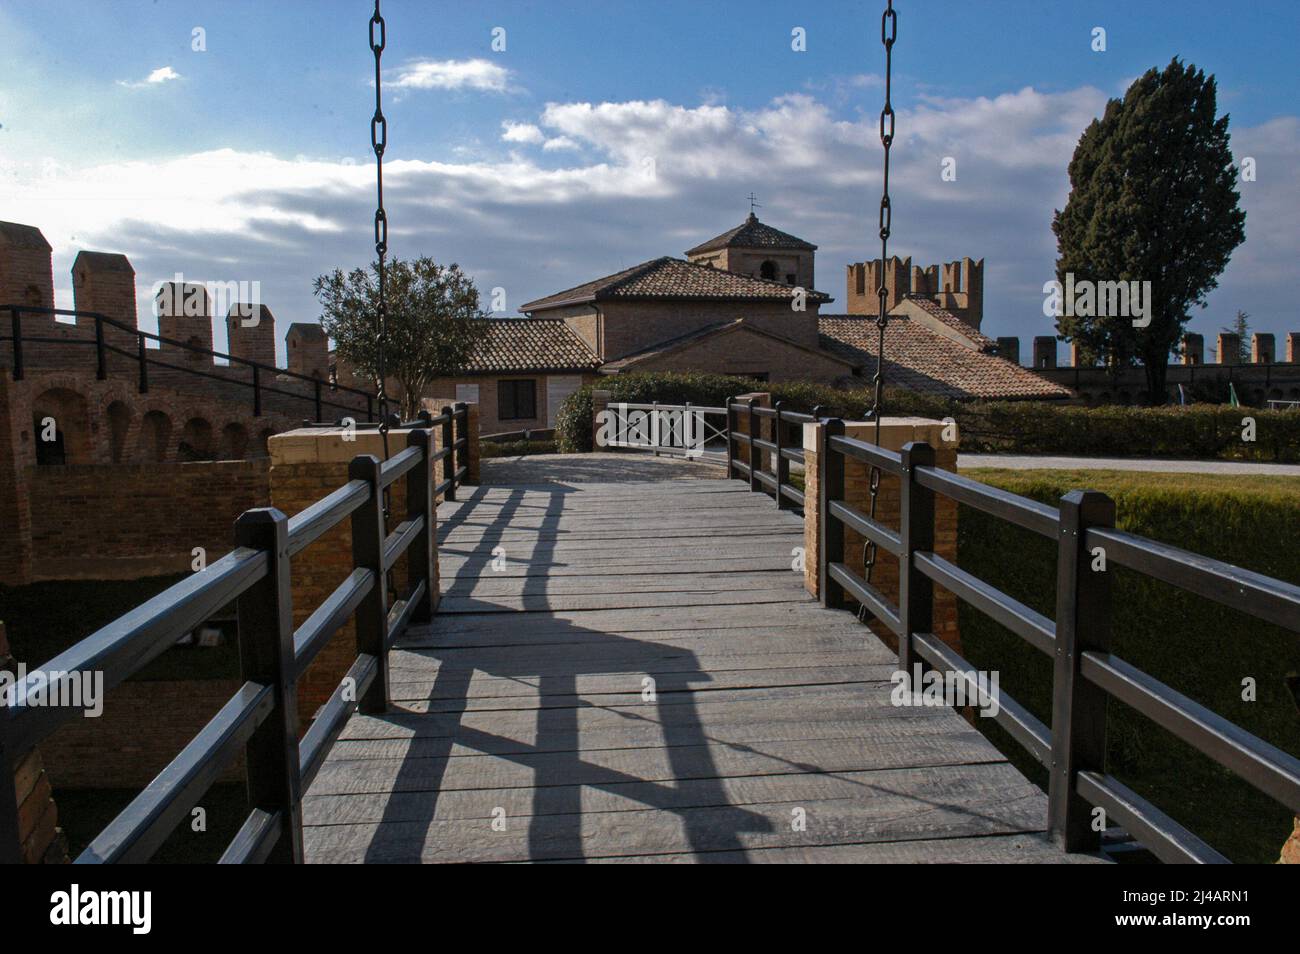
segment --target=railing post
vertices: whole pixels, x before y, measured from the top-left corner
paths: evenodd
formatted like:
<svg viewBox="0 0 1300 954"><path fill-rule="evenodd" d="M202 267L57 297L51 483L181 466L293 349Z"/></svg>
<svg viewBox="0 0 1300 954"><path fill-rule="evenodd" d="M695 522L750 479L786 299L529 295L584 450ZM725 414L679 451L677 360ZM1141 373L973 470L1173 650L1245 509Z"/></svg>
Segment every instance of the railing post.
<svg viewBox="0 0 1300 954"><path fill-rule="evenodd" d="M349 463L348 480L364 480L370 485L368 500L351 514L351 531L354 568L365 568L374 575L374 585L358 607L355 614L357 652L374 656L377 661L376 676L370 688L359 701L359 711L366 713L380 713L386 710L388 703L388 658L386 649L388 605L387 576L382 566L385 535L383 496L380 479L382 463L373 455L358 455Z"/></svg>
<svg viewBox="0 0 1300 954"><path fill-rule="evenodd" d="M728 396L725 400L726 419L725 430L727 461L726 479L730 480L734 478L735 471L734 462L733 415L732 404L736 398Z"/></svg>
<svg viewBox="0 0 1300 954"><path fill-rule="evenodd" d="M781 409L782 401L776 401L774 405L774 415L773 437L775 448L776 501L778 509L788 509L794 504L788 500L782 491L782 487L789 484L789 463L782 454L783 446Z"/></svg>
<svg viewBox="0 0 1300 954"><path fill-rule="evenodd" d="M322 387L320 379L316 379L314 383L314 401L315 421L319 422L323 421L322 397Z"/></svg>
<svg viewBox="0 0 1300 954"><path fill-rule="evenodd" d="M98 380L105 380L107 376L106 357L102 316L94 315L94 323L97 367L96 376Z"/></svg>
<svg viewBox="0 0 1300 954"><path fill-rule="evenodd" d="M12 380L22 380L24 375L24 369L21 326L21 309L16 306L11 308L11 328L13 365L12 370Z"/></svg>
<svg viewBox="0 0 1300 954"><path fill-rule="evenodd" d="M453 406L447 406L442 409L442 413L446 418L442 425L442 447L449 451L443 458L443 479L448 485L444 493L444 500L455 501L455 439L454 432L455 412Z"/></svg>
<svg viewBox="0 0 1300 954"><path fill-rule="evenodd" d="M469 458L469 443L468 439L469 431L468 425L469 421L468 409L469 405L463 402L459 402L455 404L456 411L454 433L457 445L463 437L466 444L464 451L457 454L456 459L456 472L462 467L468 468ZM456 478L456 483L460 483L460 478Z"/></svg>
<svg viewBox="0 0 1300 954"><path fill-rule="evenodd" d="M257 417L261 416L262 411L259 372L259 367L255 364L252 367L252 381L254 405L253 416Z"/></svg>
<svg viewBox="0 0 1300 954"><path fill-rule="evenodd" d="M908 442L900 452L903 473L900 485L900 537L903 551L899 563L899 604L902 633L898 646L898 668L911 679L913 662L911 635L916 632L931 632L933 625L933 583L914 566L913 556L916 551L933 552L935 536L935 494L917 482L915 468L924 466L933 467L936 459L934 448L926 442ZM920 686L912 686L913 692L920 692Z"/></svg>
<svg viewBox="0 0 1300 954"><path fill-rule="evenodd" d="M364 396L366 397L367 417L367 422L373 421L374 417L373 396L368 393Z"/></svg>
<svg viewBox="0 0 1300 954"><path fill-rule="evenodd" d="M843 586L830 578L828 566L832 563L844 563L844 525L829 513L829 501L842 499L844 492L844 455L831 449L831 437L844 435L844 422L838 418L828 420L821 426L818 453L818 505L819 546L818 550L820 594L822 605L828 608L841 608L845 604Z"/></svg>
<svg viewBox="0 0 1300 954"><path fill-rule="evenodd" d="M690 448L690 440L693 430L692 424L691 405L687 400L683 406L683 411L679 431L682 447L682 456L686 457ZM698 436L701 453L703 453L705 441L703 424L701 420L701 427Z"/></svg>
<svg viewBox="0 0 1300 954"><path fill-rule="evenodd" d="M761 464L761 452L756 443L758 417L756 413L757 399L751 397L748 401L748 415L747 422L749 441L750 491L757 492L763 490L758 475Z"/></svg>
<svg viewBox="0 0 1300 954"><path fill-rule="evenodd" d="M147 359L147 344L145 336L142 332L137 334L138 348L138 358L139 368L138 389L139 393L147 393L149 385L148 382Z"/></svg>
<svg viewBox="0 0 1300 954"><path fill-rule="evenodd" d="M247 511L236 520L236 545L262 550L268 559L268 575L239 596L237 606L241 678L272 687L275 707L250 738L246 747L246 768L249 805L271 813L280 812L284 827L267 861L286 863L302 863L301 784L298 745L298 715L287 516L275 508L260 508Z"/></svg>
<svg viewBox="0 0 1300 954"><path fill-rule="evenodd" d="M656 400L652 402L652 409L651 430L650 437L653 448L653 457L659 457L659 444L661 437L659 427L659 416L658 412L659 402Z"/></svg>
<svg viewBox="0 0 1300 954"><path fill-rule="evenodd" d="M811 415L815 421L820 421L823 416L824 409L822 405L817 405L812 408Z"/></svg>
<svg viewBox="0 0 1300 954"><path fill-rule="evenodd" d="M1067 852L1097 851L1101 833L1092 827L1092 808L1076 791L1077 772L1104 769L1106 741L1106 693L1083 678L1080 673L1080 658L1085 651L1108 652L1112 625L1111 582L1108 570L1093 568L1096 561L1085 545L1085 534L1089 527L1114 527L1115 503L1106 495L1092 491L1072 491L1062 498L1060 508L1051 758L1049 788L1048 829L1056 843Z"/></svg>
<svg viewBox="0 0 1300 954"><path fill-rule="evenodd" d="M416 622L428 622L432 619L437 583L433 571L435 557L434 553L436 512L432 494L433 469L431 463L434 442L432 432L424 427L408 431L407 445L421 448L421 461L407 474L407 519L423 518L423 529L408 548L408 584L412 591L421 582L425 582L425 593L411 618Z"/></svg>

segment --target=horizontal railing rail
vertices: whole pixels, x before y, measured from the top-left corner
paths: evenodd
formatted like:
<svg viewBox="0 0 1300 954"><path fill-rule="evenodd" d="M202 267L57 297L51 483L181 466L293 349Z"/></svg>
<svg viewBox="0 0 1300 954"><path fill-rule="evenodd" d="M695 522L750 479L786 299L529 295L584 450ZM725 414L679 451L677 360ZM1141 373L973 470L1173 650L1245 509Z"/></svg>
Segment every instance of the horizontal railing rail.
<svg viewBox="0 0 1300 954"><path fill-rule="evenodd" d="M1107 562L1195 593L1252 617L1300 634L1300 587L1114 528L1115 504L1102 493L1073 491L1055 508L980 483L936 467L933 447L914 441L897 454L844 436L843 420L831 419L820 429L818 450L819 586L824 606L845 607L851 597L898 638L898 666L910 681L916 664L926 664L964 679L975 697L981 691L970 663L932 632L934 588L937 584L1054 660L1051 726L1042 722L1015 700L999 692L994 720L1049 771L1048 830L1066 852L1099 851L1102 839L1093 825L1093 808L1101 808L1111 824L1124 828L1156 857L1167 862L1227 862L1219 852L1105 771L1106 708L1110 699L1131 708L1293 812L1300 813L1300 760L1190 699L1111 653L1111 570L1094 568L1094 555L1101 547ZM1057 541L1056 618L1051 620L935 553L935 497L942 496ZM876 467L899 479L899 531L884 527L844 501L846 459ZM900 560L897 604L845 564L845 530L850 528Z"/></svg>
<svg viewBox="0 0 1300 954"><path fill-rule="evenodd" d="M822 407L815 407L811 414L785 410L779 400L770 408L762 407L752 398L743 403L734 398L728 400L726 406L727 478L737 475L749 481L751 491L768 493L776 502L778 509L803 509L806 502L804 490L791 481L790 463L795 463L802 468L805 462L802 440L802 425L821 420ZM741 443L748 449L747 460L742 460L738 452ZM770 473L763 465L763 454L767 454L771 467ZM764 428L771 436L770 440L759 435ZM747 423L743 430L737 426L742 418Z"/></svg>
<svg viewBox="0 0 1300 954"><path fill-rule="evenodd" d="M0 311L10 314L9 335L0 335L0 342L10 342L13 380L23 380L26 372L24 344L42 344L94 347L96 355L96 378L104 381L108 376L107 354L117 354L137 363L137 391L146 394L150 388L148 369L153 366L252 390L254 416L262 416L262 395L271 394L314 404L315 420L322 420L326 407L358 414L361 408L324 398L324 392L350 394L366 401L366 418L373 418L376 396L371 392L314 377L142 330L94 311L7 304L0 306ZM22 320L24 314L74 318L91 321L94 329L93 337L67 337L24 334ZM156 356L164 346L207 359L223 359L231 369L242 368L249 371L249 379L219 374L212 370L168 362ZM116 329L136 339L136 349L129 350L116 346L105 338L105 327ZM280 378L295 380L309 386L308 393L291 391L269 384ZM147 341L158 342L159 348L148 348Z"/></svg>
<svg viewBox="0 0 1300 954"><path fill-rule="evenodd" d="M707 445L726 439L725 430L709 420L725 415L725 408L686 403L677 405L658 402L642 403L609 402L605 413L612 415L597 443L602 447L653 452L656 457L662 454L698 457L713 453Z"/></svg>
<svg viewBox="0 0 1300 954"><path fill-rule="evenodd" d="M351 460L347 483L291 518L271 507L246 511L235 524L236 549L91 635L11 686L0 697L0 778L10 778L17 761L65 722L84 712L85 704L47 705L49 687L94 677L101 693L119 685L226 605L236 603L242 686L169 764L80 854L77 863L147 862L218 779L244 755L251 812L221 858L221 862L302 861L301 800L350 714L358 710L379 713L389 706L387 651L412 621L428 622L435 604L434 549L435 463L443 461L448 498L467 468L455 466L457 450L467 442L452 431L468 419L465 404L419 422L442 425L444 449L435 453L431 427L406 430L407 447L383 462L369 454ZM290 559L346 519L350 521L354 570L294 630ZM352 667L299 740L296 687L313 659L348 620L355 620L357 655ZM0 861L20 860L18 807L13 784L0 785ZM388 532L384 498L387 488L405 478L405 518ZM392 568L405 554L408 576L400 598L389 606Z"/></svg>

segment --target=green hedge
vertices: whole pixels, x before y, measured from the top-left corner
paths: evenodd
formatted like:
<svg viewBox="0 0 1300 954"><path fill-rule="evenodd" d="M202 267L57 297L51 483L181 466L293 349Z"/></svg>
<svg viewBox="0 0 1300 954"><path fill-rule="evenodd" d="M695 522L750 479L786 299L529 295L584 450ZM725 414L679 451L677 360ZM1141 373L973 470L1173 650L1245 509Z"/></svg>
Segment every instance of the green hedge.
<svg viewBox="0 0 1300 954"><path fill-rule="evenodd" d="M1283 677L1300 669L1300 642L1295 635L1113 565L1115 616L1113 647L1116 654L1228 719L1293 755L1300 755L1300 719ZM963 473L1002 488L1052 504L1071 489L1089 488L1106 492L1116 499L1119 527L1291 582L1300 582L1300 479L1211 475L1092 472L971 470ZM1292 814L1125 706L1110 703L1107 769L1235 861L1273 862L1292 825ZM959 565L1047 616L1055 616L1055 548L1052 542L963 506L959 514ZM1052 662L1013 634L963 604L959 617L964 654L977 669L1000 671L1000 689L1050 725ZM978 726L1028 775L1045 785L1045 772L989 720L977 719ZM1242 701L1242 679L1256 679L1257 701Z"/></svg>
<svg viewBox="0 0 1300 954"><path fill-rule="evenodd" d="M1093 456L1300 461L1300 412L1263 410L1209 405L1158 408L1109 406L1092 408L1035 402L957 402L932 395L887 388L885 396L885 413L955 419L959 426L961 449L969 452L1051 454ZM806 413L821 404L830 415L861 420L872 403L871 389L841 389L798 382L770 384L722 375L699 373L656 373L611 376L598 384L611 392L614 400L642 403L721 405L729 396L752 391L768 391L788 409ZM592 384L569 395L557 414L556 441L561 453L592 451ZM1248 415L1256 421L1254 442L1244 442L1242 419Z"/></svg>

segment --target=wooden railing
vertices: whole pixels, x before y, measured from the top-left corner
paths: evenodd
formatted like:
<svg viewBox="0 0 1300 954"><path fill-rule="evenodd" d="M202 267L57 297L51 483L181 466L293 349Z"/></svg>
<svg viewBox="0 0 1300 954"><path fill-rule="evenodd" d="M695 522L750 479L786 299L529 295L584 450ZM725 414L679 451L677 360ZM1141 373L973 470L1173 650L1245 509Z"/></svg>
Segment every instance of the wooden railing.
<svg viewBox="0 0 1300 954"><path fill-rule="evenodd" d="M369 392L206 348L143 331L97 312L15 305L0 305L0 311L10 314L10 333L0 338L10 343L12 379L21 381L25 375L24 344L64 345L95 347L96 379L105 380L108 374L107 355L113 353L135 361L137 366L137 388L139 393L149 392L149 367L154 366L251 389L253 416L262 416L264 393L313 403L315 421L323 420L326 407L360 415L359 401L365 400L367 421L375 418L375 395ZM93 321L94 336L85 338L24 334L22 320L24 314L71 317ZM230 368L247 368L250 373L248 380L208 370L161 360L157 356L162 351L146 346L152 340L182 352L197 355L206 360L221 358L229 363ZM136 338L136 347L132 350L121 349L105 340L105 327L111 327ZM292 391L269 384L278 378L286 378L304 383L305 393ZM359 403L355 406L328 400L325 393L354 395Z"/></svg>
<svg viewBox="0 0 1300 954"><path fill-rule="evenodd" d="M301 799L352 712L383 712L389 703L387 651L412 621L428 622L436 604L434 496L443 492L451 500L468 467L456 463L467 444L463 429L468 409L460 404L406 432L406 448L386 461L364 454L350 461L347 483L291 518L271 507L247 511L235 522L236 549L83 640L8 689L0 709L0 861L17 862L19 822L12 771L19 760L59 726L81 713L80 707L31 705L44 681L101 674L105 692L122 683L233 600L237 604L242 685L205 727L80 855L78 863L146 862L224 771L245 753L251 813L220 859L223 863L302 860ZM354 570L299 626L293 629L290 560L346 518L350 520ZM297 683L312 661L341 627L355 617L357 659L300 740L298 732ZM405 518L389 531L384 514L384 490L404 476L406 488ZM389 575L402 554L407 554L407 577L399 598L389 606ZM434 452L434 426L443 428L443 448ZM434 466L442 461L444 477L434 484Z"/></svg>
<svg viewBox="0 0 1300 954"><path fill-rule="evenodd" d="M1091 824L1094 805L1164 862L1227 862L1227 858L1104 770L1107 701L1112 699L1129 706L1292 811L1300 814L1300 760L1249 733L1111 653L1111 572L1092 569L1094 550L1101 547L1108 565L1118 565L1194 593L1255 618L1300 633L1300 587L1116 529L1114 502L1104 494L1078 490L1065 495L1058 509L936 468L934 450L926 443L908 443L899 454L844 435L844 421L831 418L822 429L818 453L819 569L822 602L829 607L842 607L850 595L898 638L898 668L909 675L918 659L942 671L965 675L971 694L979 691L969 675L975 668L933 633L933 585L938 584L1054 659L1051 728L1003 694L994 720L1049 771L1048 829L1067 852L1096 851L1101 837ZM1058 542L1056 619L1049 619L940 556L934 549L935 495L940 495ZM900 528L897 533L844 501L845 458L876 467L900 480ZM897 605L845 565L844 530L847 526L899 560L899 599Z"/></svg>
<svg viewBox="0 0 1300 954"><path fill-rule="evenodd" d="M767 493L775 499L778 509L804 508L806 495L790 479L790 462L803 466L805 462L802 440L802 425L821 420L821 408L816 406L811 414L783 410L780 400L770 408L759 407L756 399L751 398L742 404L734 399L727 401L727 478L737 474L749 479L751 491ZM771 441L759 437L759 421L773 421ZM762 467L762 454L765 450L772 456L774 470L770 473ZM745 444L748 461L739 459L737 444ZM736 424L743 417L747 425L746 431L737 430ZM797 427L798 439L791 440L791 426Z"/></svg>

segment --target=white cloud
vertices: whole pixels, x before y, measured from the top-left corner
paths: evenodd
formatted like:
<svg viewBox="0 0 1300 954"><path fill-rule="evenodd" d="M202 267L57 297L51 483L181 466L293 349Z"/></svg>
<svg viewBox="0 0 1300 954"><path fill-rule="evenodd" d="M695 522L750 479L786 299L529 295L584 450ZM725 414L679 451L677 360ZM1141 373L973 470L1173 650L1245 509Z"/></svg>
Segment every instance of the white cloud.
<svg viewBox="0 0 1300 954"><path fill-rule="evenodd" d="M165 66L152 70L143 81L119 81L119 85L129 88L143 88L165 84L170 81L178 80L183 77L170 66Z"/></svg>
<svg viewBox="0 0 1300 954"><path fill-rule="evenodd" d="M528 123L520 123L507 120L502 123L503 133L501 137L504 141L533 144L542 142L545 138L543 132L535 125Z"/></svg>
<svg viewBox="0 0 1300 954"><path fill-rule="evenodd" d="M397 89L440 89L451 90L470 89L495 92L506 92L509 87L510 71L486 59L476 58L465 60L415 60L400 66L392 83Z"/></svg>
<svg viewBox="0 0 1300 954"><path fill-rule="evenodd" d="M510 150L503 157L476 149L447 162L404 160L385 164L391 252L403 258L423 254L461 263L483 288L505 287L509 307L659 255L675 254L743 221L751 188L759 195L762 219L819 245L816 284L844 304L844 264L878 253L876 228L881 159L876 115L841 119L823 100L797 93L752 110L652 101L547 104L534 123L505 121L500 138L509 144L544 144L536 159ZM284 322L315 319L310 279L331 268L358 265L372 257L373 166L351 160L295 159L225 149L161 160L74 168L16 161L0 181L0 203L6 218L39 226L56 249L55 273L64 305L70 264L79 247L127 253L142 289L180 269L197 280L260 280L264 299ZM1050 333L1041 312L1043 282L1052 276L1055 254L1050 218L1068 196L1066 168L1080 132L1105 104L1105 93L1086 87L1053 94L1026 88L994 97L928 100L899 115L891 178L894 208L891 250L925 265L968 255L987 258L985 332L1026 336ZM1241 307L1262 332L1295 329L1291 263L1300 244L1300 186L1292 159L1300 150L1300 120L1290 117L1232 131L1235 154L1256 158L1259 179L1241 186L1248 235L1193 328L1213 332ZM940 178L944 156L957 160L956 182Z"/></svg>
<svg viewBox="0 0 1300 954"><path fill-rule="evenodd" d="M567 150L579 148L579 144L574 140L566 136L560 136L547 139L543 145L543 149L546 151Z"/></svg>

